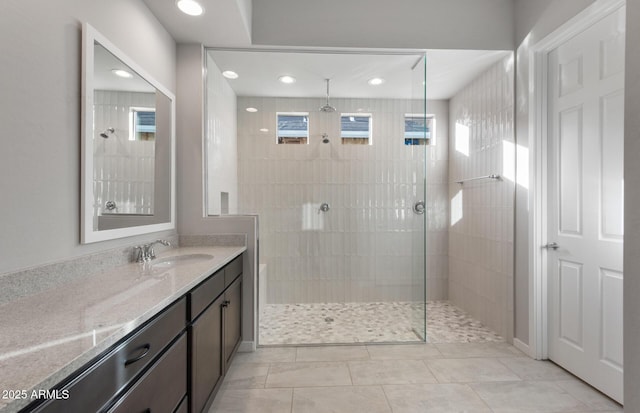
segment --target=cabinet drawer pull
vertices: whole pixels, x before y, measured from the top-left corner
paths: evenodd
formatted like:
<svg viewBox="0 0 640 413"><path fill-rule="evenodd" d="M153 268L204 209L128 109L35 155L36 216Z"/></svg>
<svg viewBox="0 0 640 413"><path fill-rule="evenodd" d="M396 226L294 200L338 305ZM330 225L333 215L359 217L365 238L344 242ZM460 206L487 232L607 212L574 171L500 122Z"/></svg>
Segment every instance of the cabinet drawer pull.
<svg viewBox="0 0 640 413"><path fill-rule="evenodd" d="M142 359L147 355L150 350L151 346L150 344L146 344L141 347L140 348L144 350L140 355L131 359L126 360L124 364L126 366L127 366L138 361Z"/></svg>

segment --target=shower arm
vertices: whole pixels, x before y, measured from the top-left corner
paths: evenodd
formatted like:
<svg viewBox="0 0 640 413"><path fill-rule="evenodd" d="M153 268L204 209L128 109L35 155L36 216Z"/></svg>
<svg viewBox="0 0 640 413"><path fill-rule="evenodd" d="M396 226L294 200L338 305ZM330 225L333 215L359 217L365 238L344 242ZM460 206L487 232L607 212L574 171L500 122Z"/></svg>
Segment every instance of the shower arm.
<svg viewBox="0 0 640 413"><path fill-rule="evenodd" d="M329 102L330 96L330 88L329 90L330 79L325 79L326 81L326 106L330 106Z"/></svg>

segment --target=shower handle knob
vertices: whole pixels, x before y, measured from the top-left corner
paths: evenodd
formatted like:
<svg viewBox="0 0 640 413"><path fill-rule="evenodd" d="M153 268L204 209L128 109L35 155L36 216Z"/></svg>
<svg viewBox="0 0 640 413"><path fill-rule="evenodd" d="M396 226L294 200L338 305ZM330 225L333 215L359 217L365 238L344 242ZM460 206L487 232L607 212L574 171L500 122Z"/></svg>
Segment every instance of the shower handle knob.
<svg viewBox="0 0 640 413"><path fill-rule="evenodd" d="M323 203L320 205L320 209L322 212L326 212L329 211L330 207L331 206L327 203Z"/></svg>
<svg viewBox="0 0 640 413"><path fill-rule="evenodd" d="M413 212L419 215L420 215L424 214L425 210L425 202L421 200L421 201L416 202L413 207Z"/></svg>

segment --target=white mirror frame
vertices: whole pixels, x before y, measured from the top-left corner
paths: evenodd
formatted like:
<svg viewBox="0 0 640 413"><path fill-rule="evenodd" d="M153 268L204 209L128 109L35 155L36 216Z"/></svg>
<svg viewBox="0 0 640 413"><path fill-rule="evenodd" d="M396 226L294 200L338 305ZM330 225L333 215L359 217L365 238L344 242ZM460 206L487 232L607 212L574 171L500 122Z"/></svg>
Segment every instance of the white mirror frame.
<svg viewBox="0 0 640 413"><path fill-rule="evenodd" d="M175 197L176 193L175 186L175 95L166 88L88 23L84 23L82 34L82 79L81 114L81 243L84 244L162 231L175 229ZM94 161L93 131L94 71L94 46L95 42L100 44L171 100L171 209L170 222L98 231L94 229L94 219L93 215L94 195L93 175Z"/></svg>

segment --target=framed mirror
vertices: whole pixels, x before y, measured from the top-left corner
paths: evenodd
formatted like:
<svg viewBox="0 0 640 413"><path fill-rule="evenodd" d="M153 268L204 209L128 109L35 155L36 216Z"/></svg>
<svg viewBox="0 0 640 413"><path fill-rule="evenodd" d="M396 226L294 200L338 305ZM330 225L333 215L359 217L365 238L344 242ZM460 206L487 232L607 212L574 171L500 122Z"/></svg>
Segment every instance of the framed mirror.
<svg viewBox="0 0 640 413"><path fill-rule="evenodd" d="M175 96L134 61L88 24L83 24L82 94L81 235L82 244L172 229L175 227Z"/></svg>

